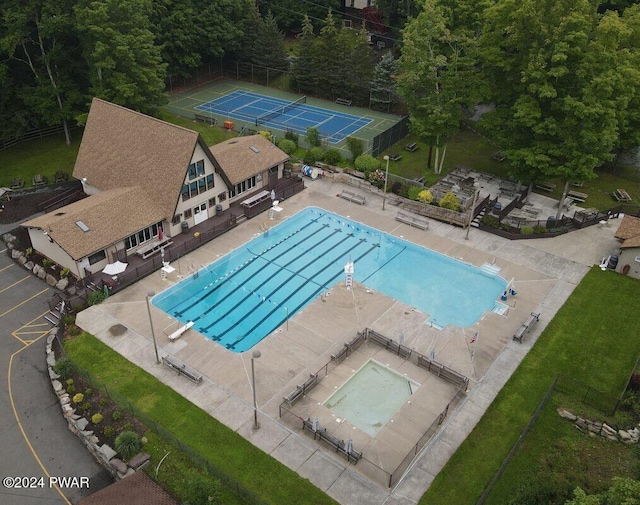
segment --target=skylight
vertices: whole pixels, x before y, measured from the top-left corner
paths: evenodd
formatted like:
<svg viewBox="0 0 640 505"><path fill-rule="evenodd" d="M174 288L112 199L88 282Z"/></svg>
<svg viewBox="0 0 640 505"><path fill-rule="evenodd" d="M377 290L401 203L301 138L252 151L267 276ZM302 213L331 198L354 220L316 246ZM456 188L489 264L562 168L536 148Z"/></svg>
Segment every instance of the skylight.
<svg viewBox="0 0 640 505"><path fill-rule="evenodd" d="M252 145L248 147L253 151L253 152L258 153L261 151L256 147Z"/></svg>
<svg viewBox="0 0 640 505"><path fill-rule="evenodd" d="M84 221L76 221L75 223L83 232L87 232L89 231L89 227L87 227L85 223L82 222Z"/></svg>

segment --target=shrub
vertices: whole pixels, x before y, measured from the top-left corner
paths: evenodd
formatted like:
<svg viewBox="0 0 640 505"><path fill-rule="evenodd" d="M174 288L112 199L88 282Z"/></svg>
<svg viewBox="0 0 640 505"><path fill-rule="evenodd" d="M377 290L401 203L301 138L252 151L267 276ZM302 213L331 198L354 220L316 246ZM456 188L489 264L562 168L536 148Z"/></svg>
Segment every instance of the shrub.
<svg viewBox="0 0 640 505"><path fill-rule="evenodd" d="M113 420L116 421L120 420L122 418L122 414L121 412L116 410L116 411L113 412L112 417Z"/></svg>
<svg viewBox="0 0 640 505"><path fill-rule="evenodd" d="M66 382L66 391L69 395L73 395L76 391L73 379L68 379Z"/></svg>
<svg viewBox="0 0 640 505"><path fill-rule="evenodd" d="M73 386L74 384L74 379L72 378L70 378L65 381L68 387L69 386Z"/></svg>
<svg viewBox="0 0 640 505"><path fill-rule="evenodd" d="M427 204L431 204L433 200L433 196L429 189L425 189L421 191L420 191L418 195L417 196L417 200L422 203Z"/></svg>
<svg viewBox="0 0 640 505"><path fill-rule="evenodd" d="M490 214L486 214L481 218L481 223L482 225L494 228L499 228L500 226L500 222L498 217Z"/></svg>
<svg viewBox="0 0 640 505"><path fill-rule="evenodd" d="M74 324L72 324L72 325L68 327L67 332L70 336L76 336L80 335L82 331L79 327Z"/></svg>
<svg viewBox="0 0 640 505"><path fill-rule="evenodd" d="M285 131L285 136L284 138L291 141L295 143L296 147L297 147L299 139L299 135L296 133L291 131L287 131L286 133Z"/></svg>
<svg viewBox="0 0 640 505"><path fill-rule="evenodd" d="M280 139L277 144L279 148L287 154L290 155L294 153L297 148L297 145L292 141L288 139L284 138L285 139Z"/></svg>
<svg viewBox="0 0 640 505"><path fill-rule="evenodd" d="M110 438L115 434L115 430L112 426L108 425L110 426L105 426L103 429L103 433L105 437Z"/></svg>
<svg viewBox="0 0 640 505"><path fill-rule="evenodd" d="M91 418L91 422L96 425L101 423L102 422L104 418L102 414L98 413L95 413Z"/></svg>
<svg viewBox="0 0 640 505"><path fill-rule="evenodd" d="M547 232L547 230L545 226L541 225L535 225L533 228L533 233L536 234L543 234Z"/></svg>
<svg viewBox="0 0 640 505"><path fill-rule="evenodd" d="M75 316L73 315L65 315L63 319L64 326L67 327L75 324Z"/></svg>
<svg viewBox="0 0 640 505"><path fill-rule="evenodd" d="M108 404L109 400L106 398L103 397L99 399L98 404L102 407L103 407Z"/></svg>
<svg viewBox="0 0 640 505"><path fill-rule="evenodd" d="M60 271L60 277L63 278L67 278L70 274L70 269L66 267Z"/></svg>
<svg viewBox="0 0 640 505"><path fill-rule="evenodd" d="M84 393L85 397L89 397L91 396L93 392L91 388L87 388L85 392Z"/></svg>
<svg viewBox="0 0 640 505"><path fill-rule="evenodd" d="M81 407L82 410L86 412L88 412L90 409L91 411L92 406L90 402L85 402Z"/></svg>
<svg viewBox="0 0 640 505"><path fill-rule="evenodd" d="M67 379L75 372L75 366L72 361L68 358L62 358L57 361L57 363L53 366L53 370L63 379Z"/></svg>
<svg viewBox="0 0 640 505"><path fill-rule="evenodd" d="M33 249L32 247L28 247L25 251L25 253L24 253L27 258L31 257L33 254Z"/></svg>
<svg viewBox="0 0 640 505"><path fill-rule="evenodd" d="M318 147L314 147L305 152L303 160L305 164L311 165L315 164L319 160L321 160L324 154L322 148Z"/></svg>
<svg viewBox="0 0 640 505"><path fill-rule="evenodd" d="M372 171L378 169L380 166L380 161L372 156L367 154L362 154L355 159L354 165L356 169L363 172L368 175Z"/></svg>
<svg viewBox="0 0 640 505"><path fill-rule="evenodd" d="M395 183L392 187L392 191L400 196L407 198L409 194L410 186L399 183Z"/></svg>
<svg viewBox="0 0 640 505"><path fill-rule="evenodd" d="M409 186L407 195L409 199L418 201L417 200L419 195L421 191L421 188L416 186Z"/></svg>
<svg viewBox="0 0 640 505"><path fill-rule="evenodd" d="M132 431L133 429L132 423L128 422L124 424L122 432L128 431Z"/></svg>
<svg viewBox="0 0 640 505"><path fill-rule="evenodd" d="M354 160L358 158L364 151L364 145L362 140L354 137L348 137L346 138L348 148L351 153Z"/></svg>
<svg viewBox="0 0 640 505"><path fill-rule="evenodd" d="M133 431L127 430L118 435L115 440L115 449L123 459L128 460L136 454L141 449L141 442L137 434Z"/></svg>
<svg viewBox="0 0 640 505"><path fill-rule="evenodd" d="M89 306L91 306L96 305L101 303L105 300L107 296L103 291L99 290L100 291L93 291L88 295L87 300Z"/></svg>
<svg viewBox="0 0 640 505"><path fill-rule="evenodd" d="M379 169L376 169L368 174L367 178L371 184L377 187L382 189L384 187L385 177L385 172Z"/></svg>
<svg viewBox="0 0 640 505"><path fill-rule="evenodd" d="M72 399L74 403L79 404L83 402L84 400L84 394L80 393L78 393L74 395Z"/></svg>
<svg viewBox="0 0 640 505"><path fill-rule="evenodd" d="M47 268L51 267L54 263L55 262L47 258L43 258L42 262L42 266L45 268Z"/></svg>
<svg viewBox="0 0 640 505"><path fill-rule="evenodd" d="M455 211L458 211L460 207L459 201L455 194L451 192L447 192L442 198L439 203L440 207Z"/></svg>
<svg viewBox="0 0 640 505"><path fill-rule="evenodd" d="M265 130L262 130L258 131L258 134L262 136L268 140L271 141L272 137L272 135L270 131Z"/></svg>
<svg viewBox="0 0 640 505"><path fill-rule="evenodd" d="M523 235L531 235L535 232L534 231L533 227L529 226L523 226L520 230L520 234Z"/></svg>
<svg viewBox="0 0 640 505"><path fill-rule="evenodd" d="M340 153L337 149L333 148L331 148L324 152L323 160L327 163L331 165L335 165L339 163L342 159L342 157Z"/></svg>
<svg viewBox="0 0 640 505"><path fill-rule="evenodd" d="M206 475L200 474L192 474L188 479L183 490L183 504L188 505L213 504L221 504L222 500L219 481Z"/></svg>
<svg viewBox="0 0 640 505"><path fill-rule="evenodd" d="M315 127L307 127L306 132L306 138L307 144L311 147L317 147L321 146L320 131Z"/></svg>

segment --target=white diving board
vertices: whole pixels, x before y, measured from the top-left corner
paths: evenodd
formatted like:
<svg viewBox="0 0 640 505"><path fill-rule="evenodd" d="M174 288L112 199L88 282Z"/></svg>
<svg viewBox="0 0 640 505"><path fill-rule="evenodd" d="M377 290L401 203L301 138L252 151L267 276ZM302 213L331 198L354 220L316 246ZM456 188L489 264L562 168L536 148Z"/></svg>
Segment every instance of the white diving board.
<svg viewBox="0 0 640 505"><path fill-rule="evenodd" d="M194 321L189 321L188 323L182 326L170 335L168 336L169 340L174 341L179 338L189 329L194 325Z"/></svg>

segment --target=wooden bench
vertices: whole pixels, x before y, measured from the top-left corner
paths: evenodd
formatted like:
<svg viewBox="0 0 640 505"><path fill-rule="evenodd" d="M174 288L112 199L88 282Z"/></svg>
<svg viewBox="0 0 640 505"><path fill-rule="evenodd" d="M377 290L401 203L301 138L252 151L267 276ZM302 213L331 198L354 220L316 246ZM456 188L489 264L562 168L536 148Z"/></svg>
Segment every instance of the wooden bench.
<svg viewBox="0 0 640 505"><path fill-rule="evenodd" d="M556 183L546 182L537 182L536 184L535 182L535 187L548 192L553 192L556 187Z"/></svg>
<svg viewBox="0 0 640 505"><path fill-rule="evenodd" d="M527 319L522 325L516 332L513 337L513 339L521 343L523 338L533 327L539 321L540 313L531 312L530 316Z"/></svg>
<svg viewBox="0 0 640 505"><path fill-rule="evenodd" d="M301 385L296 386L296 389L288 395L283 397L283 400L291 407L296 401L305 396L308 391L318 384L318 374L311 374L309 378Z"/></svg>
<svg viewBox="0 0 640 505"><path fill-rule="evenodd" d="M429 228L429 223L426 219L412 216L401 212L399 212L396 217L396 220L409 225L427 231Z"/></svg>
<svg viewBox="0 0 640 505"><path fill-rule="evenodd" d="M10 185L10 189L14 190L17 189L21 189L24 185L24 180L21 178L17 177L12 180Z"/></svg>
<svg viewBox="0 0 640 505"><path fill-rule="evenodd" d="M345 98L336 98L335 103L340 105L351 106L353 101Z"/></svg>
<svg viewBox="0 0 640 505"><path fill-rule="evenodd" d="M194 325L194 321L189 321L188 323L182 326L168 336L169 340L174 341L181 337L184 333Z"/></svg>
<svg viewBox="0 0 640 505"><path fill-rule="evenodd" d="M378 344L397 355L402 357L407 358L413 353L411 349L396 342L391 339L380 334L372 330L367 331L367 338Z"/></svg>
<svg viewBox="0 0 640 505"><path fill-rule="evenodd" d="M62 171L56 171L54 178L54 182L57 183L66 181L68 178L68 174Z"/></svg>
<svg viewBox="0 0 640 505"><path fill-rule="evenodd" d="M344 344L343 348L339 352L335 354L331 355L331 359L337 363L340 363L361 345L364 341L366 337L365 332L358 332L356 337L355 337L349 342Z"/></svg>
<svg viewBox="0 0 640 505"><path fill-rule="evenodd" d="M313 430L313 423L311 420L303 421L303 428L314 434L314 440L318 439L326 443L335 449L335 451L344 454L347 458L349 462L357 463L362 457L362 452L356 451L353 447L348 448L344 440L342 440L328 433L325 427L316 431Z"/></svg>
<svg viewBox="0 0 640 505"><path fill-rule="evenodd" d="M41 186L46 184L46 178L40 174L36 174L33 178L32 180L33 186Z"/></svg>
<svg viewBox="0 0 640 505"><path fill-rule="evenodd" d="M626 190L622 189L617 189L613 191L613 197L619 202L629 202L632 200L629 194L628 194Z"/></svg>
<svg viewBox="0 0 640 505"><path fill-rule="evenodd" d="M157 240L152 241L137 250L136 254L145 259L159 252L161 248L166 247L174 243L167 237L161 241Z"/></svg>
<svg viewBox="0 0 640 505"><path fill-rule="evenodd" d="M405 144L404 149L410 152L413 152L417 150L419 146L418 146L416 142L412 142L414 143Z"/></svg>
<svg viewBox="0 0 640 505"><path fill-rule="evenodd" d="M469 379L465 376L435 361L430 360L422 355L418 355L418 360L417 362L418 366L423 368L446 381L466 390L468 387Z"/></svg>
<svg viewBox="0 0 640 505"><path fill-rule="evenodd" d="M194 382L199 383L202 379L202 375L194 369L183 363L176 358L172 356L164 356L162 359L164 365L178 372L178 375L183 375Z"/></svg>
<svg viewBox="0 0 640 505"><path fill-rule="evenodd" d="M583 193L571 190L567 193L567 197L570 198L575 201L580 202L585 202L588 197L587 193Z"/></svg>
<svg viewBox="0 0 640 505"><path fill-rule="evenodd" d="M365 197L358 195L348 191L342 191L339 196L344 199L361 205L364 205L366 200Z"/></svg>

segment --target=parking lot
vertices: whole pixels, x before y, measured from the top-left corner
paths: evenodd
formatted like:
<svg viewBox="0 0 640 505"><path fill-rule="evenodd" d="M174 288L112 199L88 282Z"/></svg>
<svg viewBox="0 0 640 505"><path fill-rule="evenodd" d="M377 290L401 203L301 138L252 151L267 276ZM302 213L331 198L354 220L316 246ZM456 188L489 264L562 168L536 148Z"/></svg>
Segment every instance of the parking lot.
<svg viewBox="0 0 640 505"><path fill-rule="evenodd" d="M43 317L48 311L47 301L54 290L17 264L6 254L4 242L0 242L0 362L0 444L3 456L0 460L0 475L4 482L0 489L0 503L10 505L71 504L111 483L110 475L100 467L76 437L69 431L61 413L58 401L52 390L46 367L45 355L46 335L52 326ZM70 486L65 488L55 483L55 477L88 477L89 486L76 484L83 481L69 482Z"/></svg>

